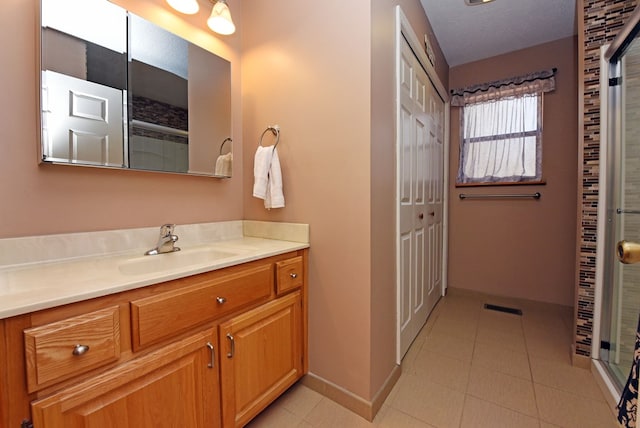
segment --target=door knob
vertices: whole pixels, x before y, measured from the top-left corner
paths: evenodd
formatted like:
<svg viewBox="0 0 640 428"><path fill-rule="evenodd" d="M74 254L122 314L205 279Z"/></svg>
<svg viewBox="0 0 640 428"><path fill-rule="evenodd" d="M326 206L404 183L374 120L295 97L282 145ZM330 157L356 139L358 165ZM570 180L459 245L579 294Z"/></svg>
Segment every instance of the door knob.
<svg viewBox="0 0 640 428"><path fill-rule="evenodd" d="M619 261L625 264L631 264L640 262L640 244L623 240L618 242L616 251Z"/></svg>
<svg viewBox="0 0 640 428"><path fill-rule="evenodd" d="M418 217L421 221L424 217L424 214L422 213L421 212L418 216Z"/></svg>

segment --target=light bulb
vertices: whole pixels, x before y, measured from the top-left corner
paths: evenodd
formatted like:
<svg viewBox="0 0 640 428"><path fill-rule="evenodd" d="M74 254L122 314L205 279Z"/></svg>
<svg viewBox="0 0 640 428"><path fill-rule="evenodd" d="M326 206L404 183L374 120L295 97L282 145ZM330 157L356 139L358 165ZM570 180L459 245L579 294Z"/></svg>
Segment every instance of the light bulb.
<svg viewBox="0 0 640 428"><path fill-rule="evenodd" d="M229 8L225 0L218 0L213 7L212 12L207 22L207 24L212 31L224 35L229 35L235 33L235 26L232 20Z"/></svg>
<svg viewBox="0 0 640 428"><path fill-rule="evenodd" d="M191 15L197 13L199 10L199 5L197 0L167 0L167 3L173 8L178 11L182 13Z"/></svg>

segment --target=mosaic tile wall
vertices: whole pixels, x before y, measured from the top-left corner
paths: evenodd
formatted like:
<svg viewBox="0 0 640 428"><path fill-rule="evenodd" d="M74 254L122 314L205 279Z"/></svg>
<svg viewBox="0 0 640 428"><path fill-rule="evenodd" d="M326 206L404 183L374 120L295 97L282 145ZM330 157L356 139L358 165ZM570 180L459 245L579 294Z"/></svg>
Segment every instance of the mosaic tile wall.
<svg viewBox="0 0 640 428"><path fill-rule="evenodd" d="M600 126L599 62L600 58L600 47L613 39L638 4L638 0L578 0L583 8L583 38L584 62L583 66L584 80L584 110L583 114L584 126L582 181L581 185L582 195L581 205L580 258L577 299L576 304L577 312L575 346L577 355L590 356L593 324L595 279L597 213L598 191Z"/></svg>

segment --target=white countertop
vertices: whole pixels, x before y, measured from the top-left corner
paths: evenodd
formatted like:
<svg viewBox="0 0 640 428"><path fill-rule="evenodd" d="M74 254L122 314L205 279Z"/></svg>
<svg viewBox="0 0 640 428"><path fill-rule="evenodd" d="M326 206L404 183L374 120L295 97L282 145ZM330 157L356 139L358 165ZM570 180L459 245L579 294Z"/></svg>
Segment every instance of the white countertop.
<svg viewBox="0 0 640 428"><path fill-rule="evenodd" d="M229 239L196 243L187 246L176 244L183 249L174 253L146 256L138 249L113 254L95 255L57 260L0 266L0 319L141 287L239 264L309 247L309 242L291 241L251 236L242 236Z"/></svg>

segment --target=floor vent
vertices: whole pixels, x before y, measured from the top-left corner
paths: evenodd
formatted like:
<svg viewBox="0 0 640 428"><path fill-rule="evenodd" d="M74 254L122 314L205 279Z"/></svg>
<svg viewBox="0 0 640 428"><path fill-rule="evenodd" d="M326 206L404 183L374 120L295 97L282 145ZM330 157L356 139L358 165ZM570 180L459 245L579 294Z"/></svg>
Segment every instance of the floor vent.
<svg viewBox="0 0 640 428"><path fill-rule="evenodd" d="M522 310L514 308L507 307L496 305L488 304L484 304L484 308L488 310L490 310L508 313L516 315L522 316Z"/></svg>

